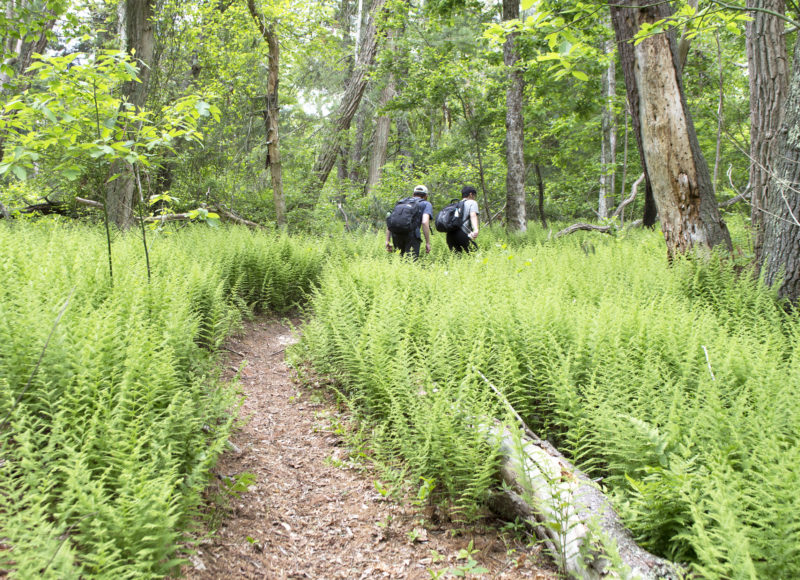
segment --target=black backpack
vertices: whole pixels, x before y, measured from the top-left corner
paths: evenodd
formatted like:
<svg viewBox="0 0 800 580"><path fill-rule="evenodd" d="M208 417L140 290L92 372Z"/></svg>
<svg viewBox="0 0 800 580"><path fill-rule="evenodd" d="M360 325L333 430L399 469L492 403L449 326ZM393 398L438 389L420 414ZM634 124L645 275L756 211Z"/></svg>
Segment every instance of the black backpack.
<svg viewBox="0 0 800 580"><path fill-rule="evenodd" d="M391 233L398 234L406 234L411 232L421 225L422 217L422 200L417 197L410 197L399 200L390 214L386 218L387 227Z"/></svg>
<svg viewBox="0 0 800 580"><path fill-rule="evenodd" d="M435 221L435 227L438 232L449 232L458 230L462 225L464 221L464 204L463 200L453 199L450 204L444 207L438 214Z"/></svg>

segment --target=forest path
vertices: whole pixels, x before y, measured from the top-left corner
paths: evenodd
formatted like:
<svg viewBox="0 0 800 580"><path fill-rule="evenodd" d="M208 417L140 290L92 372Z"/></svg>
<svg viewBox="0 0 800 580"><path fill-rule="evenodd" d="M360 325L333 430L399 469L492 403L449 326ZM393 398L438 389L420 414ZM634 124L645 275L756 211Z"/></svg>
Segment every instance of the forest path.
<svg viewBox="0 0 800 580"><path fill-rule="evenodd" d="M312 390L300 385L284 362L285 348L295 340L289 327L276 318L263 318L247 323L244 332L226 343L230 354L224 366L229 377L243 364L240 383L245 396L240 416L247 421L231 440L239 450L224 453L216 469L218 492L229 479L252 473L256 478L242 494L229 497L227 509L216 508L208 517L217 523L217 531L199 544L199 554L182 570L185 578L195 580L238 578L281 579L295 578L346 579L454 577L444 571L467 567L468 561L457 557L472 541L474 562L489 570L478 577L556 579L554 568L537 547L531 548L517 538L497 532L500 522L492 519L462 527L450 522L433 523L411 504L401 505L381 495L373 484L380 476L370 464L350 462L348 450L336 427L347 423L348 417L323 389Z"/></svg>

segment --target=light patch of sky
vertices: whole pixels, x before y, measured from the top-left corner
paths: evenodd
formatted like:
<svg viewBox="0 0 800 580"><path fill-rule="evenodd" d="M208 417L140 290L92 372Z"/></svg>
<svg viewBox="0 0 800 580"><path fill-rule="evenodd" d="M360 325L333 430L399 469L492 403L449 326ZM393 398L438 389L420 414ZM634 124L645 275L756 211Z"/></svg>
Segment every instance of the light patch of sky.
<svg viewBox="0 0 800 580"><path fill-rule="evenodd" d="M332 104L333 100L331 95L322 91L315 89L309 90L300 90L297 94L297 102L301 109L307 114L322 117L329 115L332 110Z"/></svg>

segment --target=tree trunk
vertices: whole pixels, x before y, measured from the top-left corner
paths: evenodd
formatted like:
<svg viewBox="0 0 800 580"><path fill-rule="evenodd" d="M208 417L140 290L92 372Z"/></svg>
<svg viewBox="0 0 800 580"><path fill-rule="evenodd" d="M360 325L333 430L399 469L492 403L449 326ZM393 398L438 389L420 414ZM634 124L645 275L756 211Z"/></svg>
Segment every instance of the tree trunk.
<svg viewBox="0 0 800 580"><path fill-rule="evenodd" d="M718 107L717 112L718 118L714 168L712 182L715 195L718 190L718 184L719 168L721 160L721 148L722 134L724 126L724 78L721 46L719 36L719 32L715 32L715 38L717 47L718 65Z"/></svg>
<svg viewBox="0 0 800 580"><path fill-rule="evenodd" d="M378 33L376 29L375 17L382 10L385 0L373 0L369 21L364 32L357 59L353 72L350 78L344 95L335 115L330 132L321 142L321 147L313 167L311 181L307 189L307 195L303 207L309 207L314 205L325 182L335 162L339 149L343 134L350 126L352 119L358 108L369 80L367 74L374 63L378 44Z"/></svg>
<svg viewBox="0 0 800 580"><path fill-rule="evenodd" d="M538 196L538 203L539 215L540 219L543 229L547 229L548 225L547 224L546 217L544 211L544 195L545 189L543 181L539 164L535 164L535 169L537 178Z"/></svg>
<svg viewBox="0 0 800 580"><path fill-rule="evenodd" d="M506 189L507 193L506 208L506 227L509 232L525 232L527 227L525 181L524 144L524 122L522 109L524 82L521 70L517 66L518 56L515 42L519 33L515 31L508 34L504 46L504 63L507 68L508 84L506 95L506 152L507 166ZM519 0L503 0L503 21L519 20Z"/></svg>
<svg viewBox="0 0 800 580"><path fill-rule="evenodd" d="M793 67L788 98L785 103L783 120L775 150L777 154L773 165L774 173L769 180L764 201L766 205L762 214L763 236L759 262L765 282L770 285L780 284L777 294L797 305L800 294L800 136L796 128L800 125L800 41L795 44Z"/></svg>
<svg viewBox="0 0 800 580"><path fill-rule="evenodd" d="M367 193L370 194L380 179L382 167L385 164L392 119L389 114L383 113L376 121L375 131L373 139L372 153L369 164L366 188ZM394 77L392 74L386 85L382 91L379 102L379 110L387 105L393 98L395 94L395 86Z"/></svg>
<svg viewBox="0 0 800 580"><path fill-rule="evenodd" d="M611 11L634 119L638 118L639 141L643 167L650 180L669 257L686 253L696 247L712 248L720 244L730 251L732 247L728 231L719 214L707 165L702 155L683 93L680 69L677 62L674 36L671 32L650 36L634 46L629 42L638 32L644 22L652 23L672 15L670 6L657 0L613 0Z"/></svg>
<svg viewBox="0 0 800 580"><path fill-rule="evenodd" d="M363 174L364 152L364 139L366 131L366 124L371 112L369 105L366 101L359 109L356 118L355 134L353 137L349 153L349 180L353 183L357 183L364 178ZM341 136L342 150L345 151L349 148L344 144L348 136L346 131L343 131Z"/></svg>
<svg viewBox="0 0 800 580"><path fill-rule="evenodd" d="M146 101L149 88L149 80L155 46L154 28L152 19L154 0L125 0L123 8L124 14L124 41L125 51L133 53L139 65L138 82L126 82L122 89L123 95L137 110L142 108ZM106 206L109 221L122 229L127 229L133 224L134 218L135 197L137 192L135 176L132 167L124 161L113 162L110 172L111 176L121 175L106 185Z"/></svg>
<svg viewBox="0 0 800 580"><path fill-rule="evenodd" d="M606 219L609 214L609 209L614 205L616 158L616 126L614 110L616 93L616 64L613 58L613 41L609 40L604 45L604 51L609 61L603 76L603 82L604 102L602 112L601 174L600 179L600 188L598 206L598 216L602 219Z"/></svg>
<svg viewBox="0 0 800 580"><path fill-rule="evenodd" d="M392 121L392 116L383 111L377 120L373 140L372 153L368 169L366 191L369 195L380 180L382 168L386 162L388 145ZM396 85L394 72L390 72L386 85L382 91L380 96L378 108L382 110L396 95ZM395 40L402 30L398 28L390 28L387 32L387 50L391 51L395 50ZM404 1L397 9L407 11L408 8Z"/></svg>
<svg viewBox="0 0 800 580"><path fill-rule="evenodd" d="M746 23L746 38L750 92L750 182L752 190L751 223L754 233L754 248L756 263L767 258L761 254L764 240L763 223L767 189L784 113L784 104L788 91L788 59L783 35L785 22L777 16L758 10L751 13L751 20ZM747 7L767 9L777 14L785 14L785 0L747 0Z"/></svg>
<svg viewBox="0 0 800 580"><path fill-rule="evenodd" d="M286 207L282 179L282 173L279 143L279 109L278 100L280 49L274 21L267 22L264 16L258 11L254 0L247 0L248 8L262 36L267 43L269 54L267 91L265 98L264 118L266 133L267 154L265 160L265 168L270 171L276 215L276 225L280 228L286 227Z"/></svg>

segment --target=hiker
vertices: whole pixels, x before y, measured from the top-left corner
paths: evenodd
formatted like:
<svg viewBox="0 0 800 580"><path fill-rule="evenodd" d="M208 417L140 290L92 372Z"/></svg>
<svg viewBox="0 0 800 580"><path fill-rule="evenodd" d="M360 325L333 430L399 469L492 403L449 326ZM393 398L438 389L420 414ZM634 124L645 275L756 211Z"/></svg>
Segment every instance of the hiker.
<svg viewBox="0 0 800 580"><path fill-rule="evenodd" d="M414 260L418 259L421 243L420 228L424 234L426 254L431 252L430 234L430 224L433 214L433 209L431 203L427 201L428 191L427 187L423 185L417 185L414 189L412 198L406 198L398 201L394 209L387 218L386 243L386 248L390 253L396 249L400 251L401 256L410 251L413 255Z"/></svg>
<svg viewBox="0 0 800 580"><path fill-rule="evenodd" d="M473 249L477 249L477 245L475 241L479 231L478 222L479 209L475 197L477 193L475 187L467 185L462 188L463 215L461 227L447 232L446 237L447 244L450 250L460 254L462 252L467 253Z"/></svg>

